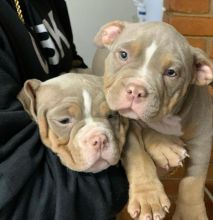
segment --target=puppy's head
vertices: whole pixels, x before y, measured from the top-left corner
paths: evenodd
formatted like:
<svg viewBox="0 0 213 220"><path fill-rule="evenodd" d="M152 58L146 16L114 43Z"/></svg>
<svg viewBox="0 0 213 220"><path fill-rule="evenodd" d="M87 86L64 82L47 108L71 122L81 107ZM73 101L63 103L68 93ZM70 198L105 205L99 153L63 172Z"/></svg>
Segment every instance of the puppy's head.
<svg viewBox="0 0 213 220"><path fill-rule="evenodd" d="M114 112L110 111L105 101L104 95L102 91L102 78L90 75L82 74L73 74L66 74L44 82L34 79L26 81L22 90L18 96L18 98L22 103L25 109L38 124L41 138L44 144L57 154L63 164L73 170L87 172L98 172L112 165L116 164L119 160L122 149L125 139L125 133L129 123Z"/></svg>
<svg viewBox="0 0 213 220"><path fill-rule="evenodd" d="M104 88L107 101L111 109L119 111L124 116L129 118L140 119L146 122L152 122L157 121L165 116L172 114L178 109L191 84L195 84L201 86L209 84L213 78L212 63L203 52L199 49L191 47L182 35L177 32L173 27L168 24L162 22L130 23L119 21L115 21L104 25L97 34L95 39L96 43L99 47L106 47L110 51L105 61Z"/></svg>

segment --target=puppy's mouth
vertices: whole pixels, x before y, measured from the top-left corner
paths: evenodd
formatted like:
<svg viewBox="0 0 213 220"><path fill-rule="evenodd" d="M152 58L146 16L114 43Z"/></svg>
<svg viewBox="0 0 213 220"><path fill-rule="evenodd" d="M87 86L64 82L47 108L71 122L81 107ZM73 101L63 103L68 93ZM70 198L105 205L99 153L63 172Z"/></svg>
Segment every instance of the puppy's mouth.
<svg viewBox="0 0 213 220"><path fill-rule="evenodd" d="M84 172L89 172L96 173L106 169L109 167L118 163L120 156L117 156L119 155L114 153L116 152L101 152L101 151L96 154L96 158L89 166Z"/></svg>
<svg viewBox="0 0 213 220"><path fill-rule="evenodd" d="M123 116L127 118L136 119L136 120L139 119L140 119L140 118L137 113L138 112L135 112L130 106L129 108L121 109L117 111Z"/></svg>
<svg viewBox="0 0 213 220"><path fill-rule="evenodd" d="M137 101L136 99L136 101L133 99L126 99L126 97L120 97L117 102L112 101L115 103L110 102L108 103L111 103L111 108L117 111L123 116L127 118L136 119L140 119L141 114L142 114L146 107L146 103Z"/></svg>
<svg viewBox="0 0 213 220"><path fill-rule="evenodd" d="M133 100L130 101L125 103L125 106L121 106L117 111L123 116L129 118L137 120L142 118L142 114L143 116L145 109L146 111L146 103L136 102Z"/></svg>
<svg viewBox="0 0 213 220"><path fill-rule="evenodd" d="M118 162L118 160L120 157L120 152L113 134L111 129L107 124L99 122L91 122L80 129L77 134L75 138L76 141L75 141L77 148L81 155L82 160L84 164L84 172L91 172L95 173L105 169L109 167L111 165L113 165Z"/></svg>

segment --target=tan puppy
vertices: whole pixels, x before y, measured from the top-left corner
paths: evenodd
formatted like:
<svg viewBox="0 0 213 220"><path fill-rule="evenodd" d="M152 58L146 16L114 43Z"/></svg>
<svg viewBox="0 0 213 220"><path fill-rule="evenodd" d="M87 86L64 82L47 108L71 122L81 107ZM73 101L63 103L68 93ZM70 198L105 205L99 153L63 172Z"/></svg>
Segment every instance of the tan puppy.
<svg viewBox="0 0 213 220"><path fill-rule="evenodd" d="M180 135L186 144L186 147L190 157L187 162L187 172L180 184L176 210L173 219L176 220L206 220L207 218L204 201L203 202L205 180L211 151L212 131L212 104L210 94L209 96L207 86L213 79L213 67L211 62L208 58L201 50L191 47L185 39L171 26L163 22L131 23L119 21L114 21L103 26L96 37L96 42L99 46L106 47L109 51L105 63L104 89L107 101L111 109L119 111L123 116L134 119L142 124L153 128L161 133L177 135ZM147 149L158 162L162 160L162 153L168 160L172 161L177 150L172 153L168 147L157 146L148 145L153 138L151 129L144 138ZM136 208L142 204L136 204L139 200L137 192L143 191L143 187L135 184L132 188L135 192L135 197L130 205ZM179 123L181 123L182 129L182 133L180 128ZM177 124L177 133L174 129ZM134 158L138 158L137 152ZM145 210L141 209L142 215Z"/></svg>
<svg viewBox="0 0 213 220"><path fill-rule="evenodd" d="M106 103L102 89L103 87L102 78L90 75L69 73L53 79L43 82L34 79L26 81L24 87L18 97L26 110L38 124L41 138L44 144L57 154L64 165L73 170L87 172L98 172L108 167L117 163L120 158L125 139L128 126L128 120L111 111ZM142 183L143 189L146 193L142 198L146 201L143 207L144 211L150 208L145 204L149 201L152 208L153 215L155 219L164 217L166 211L169 209L170 203L165 193L162 185L157 177L155 166L147 155L139 154L137 158L134 157L135 150L140 149L144 146L141 136L141 127L131 121L129 130L127 136L126 149L123 153L121 158L124 166L127 172L127 176L132 176L129 179L130 186ZM144 170L146 174L140 181L137 172L140 161L145 161L140 168ZM132 207L132 216L138 216L139 210ZM163 142L165 146L176 146L173 142L168 139L167 143ZM130 198L134 198L135 192L130 188ZM151 147L157 145L150 140L149 143ZM153 172L146 172L151 165ZM151 185L153 190L149 193ZM156 139L159 136L155 135Z"/></svg>
<svg viewBox="0 0 213 220"><path fill-rule="evenodd" d="M63 164L69 168L77 171L92 172L98 172L118 163L126 137L126 131L128 127L128 121L114 112L110 111L106 103L102 89L102 78L100 77L83 74L68 73L44 82L34 79L26 81L22 90L17 98L23 103L25 109L38 124L41 138L44 144L57 154Z"/></svg>
<svg viewBox="0 0 213 220"><path fill-rule="evenodd" d="M128 124L128 120L111 111L106 103L103 91L103 78L90 75L69 73L44 82L34 79L26 81L23 88L18 97L25 109L38 124L41 138L44 144L57 154L63 164L69 168L77 171L90 172L98 172L108 167L117 163L120 158L125 140L127 138L126 149L122 155L122 161L129 177L129 182L130 186L137 184L142 181L138 179L137 166L140 161L151 161L149 157L139 154L137 159L134 157L135 149L140 149L143 144L140 131L141 127L136 124L132 121L130 124L130 128L127 135ZM146 192L149 187L149 178L154 188L154 190L147 194L146 200L153 206L153 215L155 219L165 216L164 211L169 208L170 203L159 180L158 180L154 164L151 162L152 169L155 174L155 180L149 173L150 179L147 175L141 178L146 180L143 188ZM149 169L149 163L145 163L139 168L145 170ZM133 209L132 216L137 216L139 212L137 209ZM130 187L130 198L134 197L135 192L132 192ZM168 140L168 146L172 145L172 142ZM144 210L148 206L144 203ZM134 129L137 125L138 129Z"/></svg>

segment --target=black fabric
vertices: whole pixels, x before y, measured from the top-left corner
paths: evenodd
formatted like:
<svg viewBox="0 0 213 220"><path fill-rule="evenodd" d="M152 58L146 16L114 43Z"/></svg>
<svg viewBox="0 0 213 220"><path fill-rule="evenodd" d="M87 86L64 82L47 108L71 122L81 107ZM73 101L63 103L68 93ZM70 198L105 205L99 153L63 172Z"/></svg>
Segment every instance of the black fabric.
<svg viewBox="0 0 213 220"><path fill-rule="evenodd" d="M84 63L81 57L77 54L75 46L73 43L73 38L70 24L69 23L68 16L65 5L64 1L59 1L61 2L50 0L43 1L41 0L29 1L33 3L30 4L28 0L20 1L23 11L25 22L25 27L18 18L18 17L13 5L13 0L8 2L4 0L0 0L0 23L5 31L9 40L14 53L18 61L17 63L21 73L23 74L22 77L25 80L29 78L35 78L39 77L42 81L58 75L60 73L69 71L73 66L73 60L78 60L78 66L73 67L78 67L85 68L87 67ZM51 65L48 61L47 55L51 52L54 56L54 51L49 48L42 48L41 43L39 38L43 33L35 33L35 26L43 24L43 19L45 19L52 25L48 16L51 9L52 9L54 18L57 26L63 34L66 34L67 39L70 43L70 47L71 48L67 49L62 41L62 46L64 50L65 56L60 58L60 62L56 65ZM47 63L48 67L48 73L44 74L45 72L40 64L39 60L32 43L31 37L33 37L40 56L43 62ZM58 51L59 50L58 46L51 35L47 32L47 37L53 41L54 45ZM57 19L57 14L60 14L63 24ZM61 4L61 7L57 6ZM63 13L62 10L66 10ZM54 9L57 8L57 11ZM39 14L37 10L40 12Z"/></svg>
<svg viewBox="0 0 213 220"><path fill-rule="evenodd" d="M80 173L69 170L61 164L57 157L41 143L37 126L29 117L22 107L16 97L18 93L23 85L24 80L31 78L37 78L41 80L45 80L72 67L72 60L76 58L80 58L75 51L74 43L67 55L61 60L60 64L53 66L49 68L50 72L46 73L41 66L34 49L31 39L28 32L31 24L27 24L27 28L20 22L11 4L4 0L0 0L0 220L23 220L27 219L34 220L107 220L114 217L117 212L123 207L127 200L128 183L124 171L120 165L108 169L97 174L84 173ZM46 10L41 10L37 7L42 7L43 3L49 4L50 8L54 1L50 1L36 0L38 5L29 5L29 1L24 2L34 10L44 11L38 17L42 20ZM67 38L72 41L71 29L66 26L66 31L61 30ZM47 59L43 53L39 46L43 59ZM72 58L67 65L67 58ZM35 35L32 28L31 37ZM30 20L36 20L33 15ZM58 21L58 26L63 27ZM37 37L35 40L39 44ZM61 0L60 3L65 3Z"/></svg>
<svg viewBox="0 0 213 220"><path fill-rule="evenodd" d="M28 34L27 29L26 29L18 18L16 13L6 0L0 0L0 24L4 30L7 37L10 42L13 52L16 58L19 71L22 75L22 79L25 80L30 78L39 77L39 79L44 80L49 78L48 74L44 74L44 72L39 62L30 39L30 35Z"/></svg>

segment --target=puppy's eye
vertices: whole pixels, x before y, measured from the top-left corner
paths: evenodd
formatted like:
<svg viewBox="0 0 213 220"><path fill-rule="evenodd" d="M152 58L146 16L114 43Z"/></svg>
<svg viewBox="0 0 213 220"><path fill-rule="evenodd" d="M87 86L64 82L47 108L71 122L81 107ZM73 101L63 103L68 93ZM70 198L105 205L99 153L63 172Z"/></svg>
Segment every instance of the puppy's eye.
<svg viewBox="0 0 213 220"><path fill-rule="evenodd" d="M126 61L128 58L128 53L125 51L121 50L120 52L119 50L119 56L122 61Z"/></svg>
<svg viewBox="0 0 213 220"><path fill-rule="evenodd" d="M176 77L177 76L177 72L173 69L167 69L164 73L164 75L171 77Z"/></svg>
<svg viewBox="0 0 213 220"><path fill-rule="evenodd" d="M63 124L67 124L71 123L71 118L64 118L60 120L59 119L59 123Z"/></svg>

